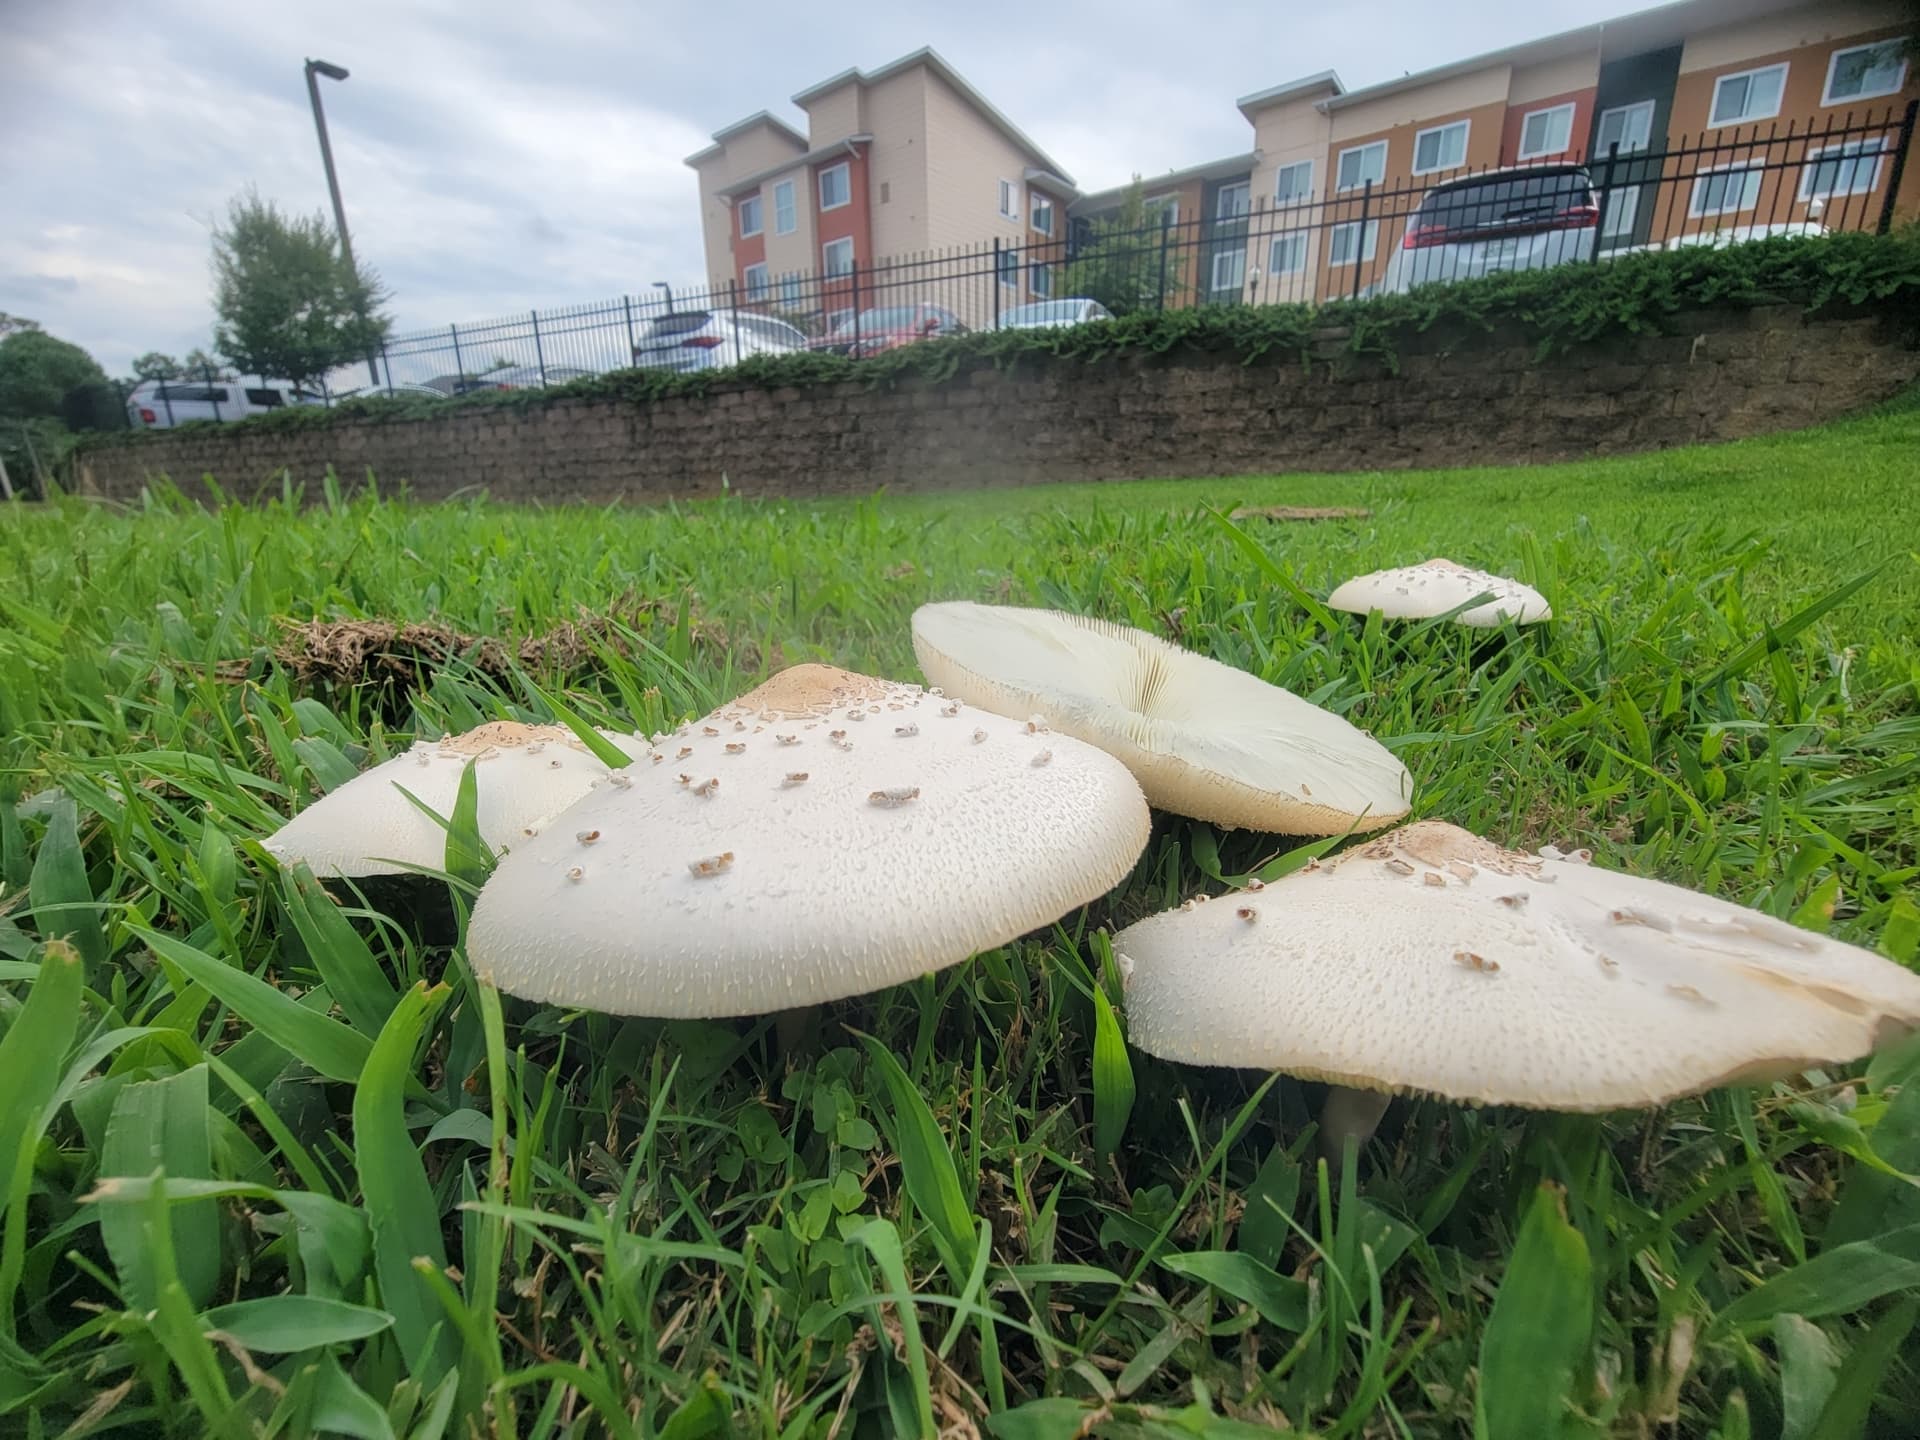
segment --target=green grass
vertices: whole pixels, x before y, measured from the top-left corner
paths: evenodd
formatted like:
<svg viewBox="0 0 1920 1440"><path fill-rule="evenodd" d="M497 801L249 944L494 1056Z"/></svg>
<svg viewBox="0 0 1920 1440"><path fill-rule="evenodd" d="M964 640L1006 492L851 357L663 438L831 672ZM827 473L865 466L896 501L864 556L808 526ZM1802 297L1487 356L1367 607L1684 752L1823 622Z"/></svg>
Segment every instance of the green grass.
<svg viewBox="0 0 1920 1440"><path fill-rule="evenodd" d="M1604 1120L1402 1102L1354 1164L1319 1167L1309 1126L1320 1092L1291 1078L1181 1069L1123 1049L1103 931L1265 863L1276 842L1163 817L1133 878L1084 916L914 984L829 1009L811 1051L781 1054L771 1021L673 1024L541 1010L476 987L456 944L474 876L327 894L274 866L257 842L298 806L421 731L549 715L544 693L588 718L660 729L801 658L912 677L908 614L927 598L1003 599L1097 613L1164 633L1337 709L1396 748L1416 775L1417 809L1513 844L1592 845L1598 862L1694 884L1913 962L1920 939L1920 409L1908 404L1823 430L1713 449L1552 468L1131 484L935 497L558 512L356 498L204 511L173 494L126 512L74 502L0 517L0 1433L166 1435L893 1436L1247 1435L1280 1423L1323 1436L1829 1436L1920 1434L1920 1083L1920 1054ZM282 619L420 619L514 639L586 612L627 617L592 664L495 680L456 660L415 688L305 680L274 657ZM1437 554L1519 575L1549 594L1555 624L1514 640L1329 618L1311 600L1351 573ZM1366 505L1370 520L1307 525L1220 519L1237 504Z"/></svg>

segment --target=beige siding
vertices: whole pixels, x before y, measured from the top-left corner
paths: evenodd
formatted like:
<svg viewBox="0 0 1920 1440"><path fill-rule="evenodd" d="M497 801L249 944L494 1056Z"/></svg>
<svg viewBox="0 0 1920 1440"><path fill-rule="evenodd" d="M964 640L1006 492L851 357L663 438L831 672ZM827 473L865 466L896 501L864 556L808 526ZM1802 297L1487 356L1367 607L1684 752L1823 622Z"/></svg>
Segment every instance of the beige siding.
<svg viewBox="0 0 1920 1440"><path fill-rule="evenodd" d="M724 142L726 174L729 179L735 179L769 167L791 157L804 153L803 149L784 133L760 123L752 129L730 138Z"/></svg>
<svg viewBox="0 0 1920 1440"><path fill-rule="evenodd" d="M1025 240L1027 222L1023 178L1029 159L939 78L927 73L925 84L927 148L926 171L929 196L926 242L931 247L990 244L994 237L1017 244ZM1002 179L1012 181L1020 195L1020 217L1010 220L998 214L997 182Z"/></svg>
<svg viewBox="0 0 1920 1440"><path fill-rule="evenodd" d="M1257 113L1253 121L1255 150L1259 158L1251 189L1256 208L1274 201L1277 170L1282 166L1302 160L1315 161L1314 192L1324 190L1327 180L1325 170L1331 137L1331 117L1316 106L1314 96L1269 107Z"/></svg>
<svg viewBox="0 0 1920 1440"><path fill-rule="evenodd" d="M1508 100L1511 105L1520 106L1597 86L1600 55L1596 50L1550 62L1515 68L1512 72Z"/></svg>
<svg viewBox="0 0 1920 1440"><path fill-rule="evenodd" d="M817 266L814 245L814 210L809 191L811 181L809 170L803 166L764 182L761 188L767 264L770 276L777 280L780 276L798 271L812 272ZM794 187L796 228L791 234L781 235L776 232L777 216L774 194L776 186L783 181L791 181Z"/></svg>
<svg viewBox="0 0 1920 1440"><path fill-rule="evenodd" d="M862 112L864 87L859 81L849 80L837 89L808 101L806 105L810 145L817 149L836 142L856 133L866 133L869 129Z"/></svg>
<svg viewBox="0 0 1920 1440"><path fill-rule="evenodd" d="M1894 3L1873 3L1869 0L1823 0L1819 4L1698 34L1686 40L1680 68L1682 73L1733 66L1748 59L1826 43L1861 32L1899 25L1903 9Z"/></svg>
<svg viewBox="0 0 1920 1440"><path fill-rule="evenodd" d="M707 282L710 286L723 284L732 275L731 248L732 210L712 192L726 182L726 163L723 154L701 162L696 169Z"/></svg>
<svg viewBox="0 0 1920 1440"><path fill-rule="evenodd" d="M1500 64L1333 110L1330 140L1334 146L1355 138L1370 136L1402 126L1465 113L1487 105L1506 103L1510 86L1511 66Z"/></svg>
<svg viewBox="0 0 1920 1440"><path fill-rule="evenodd" d="M874 139L869 149L869 197L875 258L883 260L928 249L927 226L928 201L926 92L929 76L924 67L914 67L868 88L864 109Z"/></svg>

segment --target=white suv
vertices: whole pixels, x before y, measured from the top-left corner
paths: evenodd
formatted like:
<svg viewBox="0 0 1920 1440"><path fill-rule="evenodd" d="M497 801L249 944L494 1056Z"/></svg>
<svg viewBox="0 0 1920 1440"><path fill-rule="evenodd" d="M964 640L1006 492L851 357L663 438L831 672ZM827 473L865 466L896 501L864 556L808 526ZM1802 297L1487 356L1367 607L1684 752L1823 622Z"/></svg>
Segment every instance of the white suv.
<svg viewBox="0 0 1920 1440"><path fill-rule="evenodd" d="M686 372L722 368L736 364L749 355L791 353L808 349L807 336L795 326L776 318L750 311L728 310L688 310L651 318L637 337L633 351L634 366Z"/></svg>
<svg viewBox="0 0 1920 1440"><path fill-rule="evenodd" d="M134 428L167 428L198 420L231 421L271 412L295 404L324 404L324 400L281 380L253 387L236 380L151 380L140 383L129 393L127 404L128 423Z"/></svg>

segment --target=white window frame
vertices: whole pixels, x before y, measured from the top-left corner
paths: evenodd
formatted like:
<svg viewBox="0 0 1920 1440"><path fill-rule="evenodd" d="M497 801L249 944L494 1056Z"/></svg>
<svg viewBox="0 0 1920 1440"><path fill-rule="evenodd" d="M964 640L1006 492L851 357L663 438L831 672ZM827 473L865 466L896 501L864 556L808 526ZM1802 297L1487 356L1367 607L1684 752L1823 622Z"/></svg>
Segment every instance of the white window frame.
<svg viewBox="0 0 1920 1440"><path fill-rule="evenodd" d="M1018 221L1020 217L1018 187L1015 183L1003 178L998 181L999 191L999 213L1001 217L1009 220Z"/></svg>
<svg viewBox="0 0 1920 1440"><path fill-rule="evenodd" d="M775 219L775 233L779 235L792 234L797 228L797 195L794 180L788 179L776 183L773 188ZM783 189L786 193L785 215L788 223L781 225L782 207L780 196Z"/></svg>
<svg viewBox="0 0 1920 1440"><path fill-rule="evenodd" d="M1363 222L1356 220L1333 225L1329 231L1329 266L1336 268L1353 265L1357 260L1352 257L1344 259L1335 258L1338 247L1338 238L1342 233L1360 230ZM1377 259L1379 220L1368 220L1361 235L1359 263L1370 263Z"/></svg>
<svg viewBox="0 0 1920 1440"><path fill-rule="evenodd" d="M852 268L856 258L853 237L847 236L826 241L821 245L822 273L825 278L836 278L853 273ZM845 269L836 269L831 258L832 252L844 245L847 258L847 265Z"/></svg>
<svg viewBox="0 0 1920 1440"><path fill-rule="evenodd" d="M1365 156L1377 150L1379 157L1378 168L1380 173L1375 179L1375 184L1383 184L1388 156L1388 142L1383 139L1359 146L1349 147L1340 151L1336 159L1335 173L1336 191L1345 192L1363 188L1366 178L1367 161L1363 158L1360 162L1360 177L1350 184L1342 182L1341 178L1347 156L1352 155Z"/></svg>
<svg viewBox="0 0 1920 1440"><path fill-rule="evenodd" d="M1637 222L1641 186L1629 184L1614 186L1607 194L1605 227L1598 239L1602 242L1629 239Z"/></svg>
<svg viewBox="0 0 1920 1440"><path fill-rule="evenodd" d="M1656 102L1649 99L1626 105L1610 107L1602 111L1596 118L1594 131L1595 139L1594 161L1607 158L1607 150L1600 140L1600 134L1609 117L1617 114L1630 117L1638 113L1644 113L1646 121L1644 138L1630 145L1627 141L1633 127L1628 121L1623 120L1620 154L1624 155L1647 150L1651 147L1651 134Z"/></svg>
<svg viewBox="0 0 1920 1440"><path fill-rule="evenodd" d="M1764 159L1751 157L1701 169L1694 175L1688 203L1688 216L1692 219L1712 218L1743 213L1756 208L1765 173ZM1738 170L1752 176L1752 184L1741 183L1739 203L1710 208L1702 204L1709 177Z"/></svg>
<svg viewBox="0 0 1920 1440"><path fill-rule="evenodd" d="M1215 222L1231 221L1247 217L1251 214L1251 191L1250 182L1242 181L1220 186L1216 193ZM1238 209L1229 209L1226 204L1228 197L1237 193L1244 199L1244 205Z"/></svg>
<svg viewBox="0 0 1920 1440"><path fill-rule="evenodd" d="M1028 198L1029 225L1032 230L1049 238L1053 237L1055 207L1050 198L1030 188ZM1040 222L1043 213L1047 219L1044 227Z"/></svg>
<svg viewBox="0 0 1920 1440"><path fill-rule="evenodd" d="M1308 158L1281 165L1276 168L1274 182L1275 206L1288 206L1309 203L1313 193L1316 164L1313 158ZM1305 169L1306 181L1304 188L1293 197L1282 197L1282 178L1292 171L1296 171Z"/></svg>
<svg viewBox="0 0 1920 1440"><path fill-rule="evenodd" d="M1816 199L1825 201L1872 193L1880 184L1884 162L1894 143L1892 136L1881 135L1837 143L1809 151L1802 169L1797 194L1799 202L1806 203ZM1845 188L1815 191L1811 188L1819 165L1826 156L1834 156L1843 166L1850 158L1853 182ZM1870 156L1872 161L1871 174L1865 185L1858 182L1865 162Z"/></svg>
<svg viewBox="0 0 1920 1440"><path fill-rule="evenodd" d="M850 162L844 161L821 170L817 174L816 190L819 210L823 213L832 210L843 208L851 203ZM829 204L826 198L826 190L829 177L837 174L841 177L841 185L845 198Z"/></svg>
<svg viewBox="0 0 1920 1440"><path fill-rule="evenodd" d="M768 265L764 261L744 267L742 277L747 299L751 301L766 300L771 294L771 278Z"/></svg>
<svg viewBox="0 0 1920 1440"><path fill-rule="evenodd" d="M752 238L762 235L764 228L764 209L761 196L757 194L741 197L738 203L740 218L740 233L742 238ZM748 217L750 213L754 218L752 228L748 228Z"/></svg>
<svg viewBox="0 0 1920 1440"><path fill-rule="evenodd" d="M1564 154L1572 148L1576 106L1573 101L1528 112L1523 117L1520 133L1520 143L1516 157L1519 161ZM1527 149L1525 142L1528 125L1540 117L1550 117L1564 115L1566 127L1565 139L1562 144L1545 148Z"/></svg>
<svg viewBox="0 0 1920 1440"><path fill-rule="evenodd" d="M1823 88L1821 106L1828 107L1859 102L1898 94L1905 86L1910 65L1905 51L1909 37L1894 37L1839 49L1831 55ZM1856 95L1836 96L1833 89L1836 74L1840 60L1849 55L1867 51L1880 50L1891 46L1900 62L1896 82L1889 88L1862 92Z"/></svg>
<svg viewBox="0 0 1920 1440"><path fill-rule="evenodd" d="M1245 287L1245 268L1246 252L1244 248L1217 249L1213 254L1210 277L1209 295L1225 290L1243 291ZM1223 283L1220 273L1222 261L1233 261L1238 261L1238 278Z"/></svg>
<svg viewBox="0 0 1920 1440"><path fill-rule="evenodd" d="M798 310L804 302L805 292L805 280L801 272L794 271L782 275L777 282L777 291L781 305L791 310Z"/></svg>
<svg viewBox="0 0 1920 1440"><path fill-rule="evenodd" d="M1021 283L1021 266L1019 250L1015 248L1004 248L998 251L997 268L997 277L1001 286L1019 290Z"/></svg>
<svg viewBox="0 0 1920 1440"><path fill-rule="evenodd" d="M1467 117L1416 131L1413 144L1413 166L1410 174L1418 176L1460 169L1466 165L1471 132L1471 118ZM1448 164L1443 158L1439 163L1424 167L1419 164L1419 155L1422 141L1429 135L1444 135L1457 129L1461 134L1460 160Z"/></svg>
<svg viewBox="0 0 1920 1440"><path fill-rule="evenodd" d="M1164 195L1146 197L1142 203L1150 227L1159 228L1164 214L1166 225L1179 225L1180 217L1179 201L1177 195L1163 194Z"/></svg>
<svg viewBox="0 0 1920 1440"><path fill-rule="evenodd" d="M1306 273L1308 266L1311 232L1306 230L1295 230L1281 233L1271 238L1268 257L1269 263L1268 276L1280 276ZM1283 267L1279 262L1280 246L1294 242L1298 243L1298 264Z"/></svg>
<svg viewBox="0 0 1920 1440"><path fill-rule="evenodd" d="M1710 129L1724 128L1776 118L1780 113L1784 100L1789 69L1788 61L1716 76L1711 97L1707 124ZM1778 73L1780 81L1776 102L1771 110L1759 114L1744 113L1735 118L1723 120L1715 118L1720 110L1719 99L1722 87L1732 81L1746 79L1750 81L1757 76ZM1753 89L1750 83L1748 91L1750 97Z"/></svg>
<svg viewBox="0 0 1920 1440"><path fill-rule="evenodd" d="M1051 299L1052 285L1052 277L1050 268L1045 262L1034 261L1028 265L1028 289L1033 296L1043 299Z"/></svg>

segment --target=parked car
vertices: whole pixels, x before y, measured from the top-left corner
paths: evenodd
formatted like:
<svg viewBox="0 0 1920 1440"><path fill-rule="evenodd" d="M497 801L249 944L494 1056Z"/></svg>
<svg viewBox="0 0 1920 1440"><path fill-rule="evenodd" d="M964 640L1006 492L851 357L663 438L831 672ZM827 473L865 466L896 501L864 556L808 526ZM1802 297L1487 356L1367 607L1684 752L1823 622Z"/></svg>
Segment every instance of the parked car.
<svg viewBox="0 0 1920 1440"><path fill-rule="evenodd" d="M1062 328L1098 320L1113 319L1111 312L1098 301L1086 298L1064 298L1029 303L1012 308L999 317L999 327L1003 329Z"/></svg>
<svg viewBox="0 0 1920 1440"><path fill-rule="evenodd" d="M1545 268L1593 257L1598 234L1599 208L1590 173L1584 165L1552 164L1508 168L1462 178L1428 190L1408 221L1401 246L1390 259L1380 287L1382 293L1401 293L1421 285L1474 279L1499 272Z"/></svg>
<svg viewBox="0 0 1920 1440"><path fill-rule="evenodd" d="M824 339L813 342L812 348L847 354L860 358L869 357L929 338L968 333L969 327L945 307L923 302L909 304L870 308L842 319Z"/></svg>
<svg viewBox="0 0 1920 1440"><path fill-rule="evenodd" d="M750 355L791 353L808 349L807 335L786 321L749 311L696 309L671 313L648 320L636 339L633 350L635 366L687 372L722 368L736 364Z"/></svg>
<svg viewBox="0 0 1920 1440"><path fill-rule="evenodd" d="M352 399L364 399L447 398L447 392L429 385L411 382L394 382L390 384L372 385L331 392L330 401L335 404Z"/></svg>
<svg viewBox="0 0 1920 1440"><path fill-rule="evenodd" d="M597 372L577 367L547 366L544 371L537 365L525 365L488 372L480 377L484 387L514 389L560 386L576 380L594 377Z"/></svg>
<svg viewBox="0 0 1920 1440"><path fill-rule="evenodd" d="M290 382L274 381L250 385L238 380L143 380L129 393L126 405L129 424L134 428L166 428L198 420L230 421L267 413L292 405L325 403L323 397L301 390Z"/></svg>

